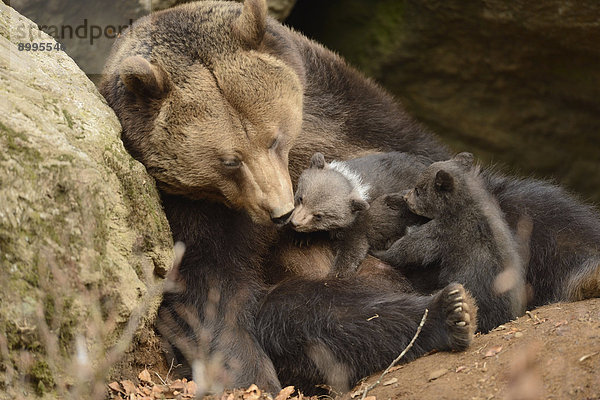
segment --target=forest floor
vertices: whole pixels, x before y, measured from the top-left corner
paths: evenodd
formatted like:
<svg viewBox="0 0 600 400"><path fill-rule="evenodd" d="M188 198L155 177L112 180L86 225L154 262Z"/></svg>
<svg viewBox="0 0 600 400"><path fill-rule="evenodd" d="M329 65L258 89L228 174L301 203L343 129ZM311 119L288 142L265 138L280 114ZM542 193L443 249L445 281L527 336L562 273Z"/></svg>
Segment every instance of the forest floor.
<svg viewBox="0 0 600 400"><path fill-rule="evenodd" d="M440 352L427 355L412 362L392 368L379 384L368 392L367 400L419 399L465 399L469 400L490 399L522 400L537 399L565 399L600 400L600 298L572 303L558 303L539 308L514 321L507 323L484 335L477 335L468 351L457 353ZM196 388L195 383L186 381L154 382L145 369L140 374L139 384L112 382L112 398L145 399L193 399ZM227 392L219 396L210 396L214 400L273 400L271 396L253 386L250 388ZM374 384L382 373L378 373L365 380L350 392L343 395L341 400L360 400L365 387ZM304 397L287 387L274 400L318 400Z"/></svg>
<svg viewBox="0 0 600 400"><path fill-rule="evenodd" d="M485 335L477 335L469 349L461 353L435 353L400 366L386 375L381 384L367 393L379 400L396 399L508 399L512 400L539 399L600 399L600 298L572 303L559 303L541 307L514 321L505 324ZM363 383L363 387L374 383L381 374L376 374ZM346 399L359 392L360 385Z"/></svg>

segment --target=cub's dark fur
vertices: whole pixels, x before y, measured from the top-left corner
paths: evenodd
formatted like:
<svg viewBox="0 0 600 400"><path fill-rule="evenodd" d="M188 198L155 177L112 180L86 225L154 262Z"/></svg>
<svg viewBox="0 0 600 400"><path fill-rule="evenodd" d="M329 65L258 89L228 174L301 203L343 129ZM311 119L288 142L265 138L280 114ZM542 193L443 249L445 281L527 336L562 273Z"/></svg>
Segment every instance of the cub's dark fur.
<svg viewBox="0 0 600 400"><path fill-rule="evenodd" d="M383 249L390 240L402 237L407 226L423 222L423 219L407 210L400 219L398 210L389 213L386 194L405 190L414 185L417 177L430 162L426 158L398 152L392 152L369 155L344 161L325 162L324 156L320 153L316 153L312 156L310 167L301 174L295 196L295 208L290 219L291 227L300 232L313 232L324 231L329 232L333 240L336 253L332 270L333 275L341 276L353 273L367 254L369 249ZM385 218L392 215L396 218Z"/></svg>
<svg viewBox="0 0 600 400"><path fill-rule="evenodd" d="M410 211L431 220L423 225L409 228L407 234L394 243L389 249L379 255L381 259L396 266L440 264L439 284L457 281L463 283L476 299L480 312L478 324L480 330L486 332L498 325L524 313L524 274L518 247L496 201L486 190L478 168L472 167L472 154L462 153L451 160L433 163L419 177L415 187L404 196ZM504 277L506 287L499 289L498 276Z"/></svg>
<svg viewBox="0 0 600 400"><path fill-rule="evenodd" d="M526 254L526 279L529 293L527 305L528 309L559 301L575 301L600 296L600 213L597 208L585 204L559 186L547 182L534 179L521 179L505 176L491 169L481 172L486 188L497 200L511 229L518 234L522 229L519 221L530 220L532 225L528 229L528 254Z"/></svg>
<svg viewBox="0 0 600 400"><path fill-rule="evenodd" d="M523 305L528 309L558 301L575 301L600 295L600 217L595 209L585 205L559 187L542 181L505 177L490 169L482 171L476 175L464 166L465 160L462 154L462 172L458 160L432 164L418 187L405 196L413 211L423 214L442 213L442 217L434 220L412 231L385 252L375 253L384 260L402 266L412 282L419 290L432 290L448 281L459 281L470 289L477 300L480 310L478 323L480 330L486 331L520 314L517 310ZM477 215L476 202L467 203L469 196L456 197L456 193L445 190L451 187L456 188L456 175L469 178L477 188L475 192L482 201L487 215ZM443 201L432 205L433 210L415 206L417 189L421 195L427 195L436 181L438 185L436 190L447 194L437 198ZM509 264L517 265L520 257L526 286L524 301L520 301L521 285L512 273L519 269L504 269L497 261L511 259L510 253L516 256ZM450 163L454 175L442 173L431 177L432 172ZM513 285L513 291L500 296L494 294L507 282ZM428 282L422 279L422 273L415 271L424 265L430 273ZM506 223L514 240L508 239L502 219ZM482 250L487 243L488 250L496 250L496 255ZM491 262L482 255L496 257L496 262ZM505 256L499 258L497 251L503 249ZM437 259L433 256L440 253L447 254ZM492 278L497 274L501 274L498 280ZM462 205L449 210L449 206ZM459 248L463 241L467 246Z"/></svg>
<svg viewBox="0 0 600 400"><path fill-rule="evenodd" d="M385 369L398 354L398 348L405 348L411 338L406 332L415 332L425 309L429 309L427 320L414 346L406 355L406 362L418 357L433 348L462 350L467 348L472 338L472 329L475 325L475 303L460 284L452 284L431 296L419 297L403 293L378 276L367 275L321 280L297 280L284 282L273 289L258 313L259 336L275 366L282 384L305 388L310 387L316 382L325 381L338 392L347 390L361 378L375 371ZM379 346L372 346L373 340L379 341ZM360 298L360 307L355 306Z"/></svg>

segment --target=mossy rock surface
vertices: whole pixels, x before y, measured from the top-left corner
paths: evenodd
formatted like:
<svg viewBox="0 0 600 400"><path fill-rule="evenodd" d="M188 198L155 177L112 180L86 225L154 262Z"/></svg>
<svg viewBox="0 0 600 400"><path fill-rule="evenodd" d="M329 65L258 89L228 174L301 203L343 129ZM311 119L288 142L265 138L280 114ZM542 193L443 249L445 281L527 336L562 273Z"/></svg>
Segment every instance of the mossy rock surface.
<svg viewBox="0 0 600 400"><path fill-rule="evenodd" d="M554 178L586 199L600 204L600 45L600 2L593 0L571 2L560 0L477 0L473 1L453 0L333 0L329 1L305 0L297 5L287 21L293 26L338 52L356 66L395 94L411 112L435 131L456 151L471 151L487 162L499 163L518 174Z"/></svg>
<svg viewBox="0 0 600 400"><path fill-rule="evenodd" d="M36 29L34 24L0 2L0 275L0 351L9 353L8 361L3 355L0 367L0 399L13 394L55 396L53 382L73 380L69 370L76 338L82 339L89 355L101 354L114 344L134 310L147 307L137 334L147 340L160 297L147 298L146 293L162 280L153 271L169 269L172 258L172 239L153 180L146 173L143 166L131 158L121 143L119 122L94 85L63 51L19 51L20 31L32 32L37 42L54 43L52 38ZM49 351L54 353L54 359L48 359Z"/></svg>

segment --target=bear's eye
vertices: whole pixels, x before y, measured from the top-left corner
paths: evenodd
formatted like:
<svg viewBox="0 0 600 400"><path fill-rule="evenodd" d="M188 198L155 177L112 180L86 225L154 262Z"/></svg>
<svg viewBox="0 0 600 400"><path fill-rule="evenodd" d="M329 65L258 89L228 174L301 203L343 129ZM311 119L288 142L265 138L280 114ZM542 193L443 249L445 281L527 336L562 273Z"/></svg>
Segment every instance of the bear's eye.
<svg viewBox="0 0 600 400"><path fill-rule="evenodd" d="M313 218L317 221L321 221L323 217L323 214L319 213L315 213L313 216Z"/></svg>
<svg viewBox="0 0 600 400"><path fill-rule="evenodd" d="M302 196L298 196L296 200L297 204L302 204L303 199Z"/></svg>
<svg viewBox="0 0 600 400"><path fill-rule="evenodd" d="M420 194L419 188L417 187L415 187L414 191L416 196L419 196Z"/></svg>
<svg viewBox="0 0 600 400"><path fill-rule="evenodd" d="M238 168L241 166L241 162L240 160L236 158L231 158L233 159L224 159L223 158L222 163L224 167L233 169Z"/></svg>
<svg viewBox="0 0 600 400"><path fill-rule="evenodd" d="M279 136L275 137L269 147L270 150L272 150L276 148L279 143Z"/></svg>

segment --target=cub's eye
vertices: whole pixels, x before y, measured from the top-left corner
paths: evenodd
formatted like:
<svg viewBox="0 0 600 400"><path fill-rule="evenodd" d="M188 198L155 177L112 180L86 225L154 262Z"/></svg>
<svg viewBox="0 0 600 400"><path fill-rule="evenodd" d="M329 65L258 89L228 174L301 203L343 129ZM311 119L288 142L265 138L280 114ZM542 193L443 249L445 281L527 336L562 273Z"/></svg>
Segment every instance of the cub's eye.
<svg viewBox="0 0 600 400"><path fill-rule="evenodd" d="M313 218L317 221L321 221L323 217L323 214L319 213L315 213L313 216Z"/></svg>
<svg viewBox="0 0 600 400"><path fill-rule="evenodd" d="M296 199L296 203L298 204L302 204L303 199L302 196L298 196Z"/></svg>
<svg viewBox="0 0 600 400"><path fill-rule="evenodd" d="M240 160L236 158L231 158L233 159L225 159L221 160L223 166L224 166L227 168L235 169L240 167L241 166L241 162Z"/></svg>
<svg viewBox="0 0 600 400"><path fill-rule="evenodd" d="M279 136L278 136L276 137L275 137L269 147L271 150L276 148L279 143Z"/></svg>
<svg viewBox="0 0 600 400"><path fill-rule="evenodd" d="M417 187L415 187L414 191L416 196L419 196L420 194L419 188Z"/></svg>

